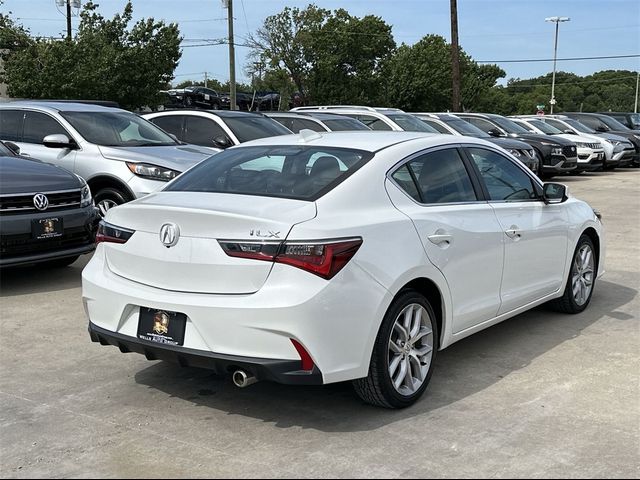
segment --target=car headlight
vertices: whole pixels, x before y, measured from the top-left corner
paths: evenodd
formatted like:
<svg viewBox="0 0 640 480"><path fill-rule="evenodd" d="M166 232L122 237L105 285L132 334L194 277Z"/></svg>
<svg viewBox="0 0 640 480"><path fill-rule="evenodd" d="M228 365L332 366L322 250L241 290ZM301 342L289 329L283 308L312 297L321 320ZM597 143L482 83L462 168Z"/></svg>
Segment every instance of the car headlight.
<svg viewBox="0 0 640 480"><path fill-rule="evenodd" d="M640 135L636 134L634 134L634 137L639 140L640 140Z"/></svg>
<svg viewBox="0 0 640 480"><path fill-rule="evenodd" d="M150 164L140 163L133 163L127 162L127 166L132 173L141 177L162 181L170 181L176 177L181 173L174 170Z"/></svg>
<svg viewBox="0 0 640 480"><path fill-rule="evenodd" d="M551 154L554 155L561 155L563 154L562 149L562 147L554 147L553 149L552 147Z"/></svg>
<svg viewBox="0 0 640 480"><path fill-rule="evenodd" d="M508 149L508 152L517 157L520 157L521 155L521 154L518 150L512 149Z"/></svg>
<svg viewBox="0 0 640 480"><path fill-rule="evenodd" d="M93 204L93 200L91 192L85 180L79 175L75 174L77 178L81 181L82 186L80 207L82 208Z"/></svg>
<svg viewBox="0 0 640 480"><path fill-rule="evenodd" d="M581 148L590 148L590 145L586 143L576 143L576 147Z"/></svg>
<svg viewBox="0 0 640 480"><path fill-rule="evenodd" d="M615 146L620 145L621 143L620 141L609 139L605 139L605 141Z"/></svg>

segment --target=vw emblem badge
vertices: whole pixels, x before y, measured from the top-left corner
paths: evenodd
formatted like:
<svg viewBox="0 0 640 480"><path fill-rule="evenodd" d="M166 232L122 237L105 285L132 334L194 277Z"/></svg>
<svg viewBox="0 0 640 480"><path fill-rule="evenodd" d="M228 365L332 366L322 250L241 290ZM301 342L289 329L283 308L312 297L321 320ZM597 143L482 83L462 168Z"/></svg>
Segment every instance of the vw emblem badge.
<svg viewBox="0 0 640 480"><path fill-rule="evenodd" d="M42 211L46 210L48 208L49 204L48 198L43 194L41 193L37 193L33 198L33 203L36 209Z"/></svg>
<svg viewBox="0 0 640 480"><path fill-rule="evenodd" d="M161 228L159 234L160 240L165 247L169 248L175 246L178 242L180 234L179 228L176 224L170 223L164 223Z"/></svg>

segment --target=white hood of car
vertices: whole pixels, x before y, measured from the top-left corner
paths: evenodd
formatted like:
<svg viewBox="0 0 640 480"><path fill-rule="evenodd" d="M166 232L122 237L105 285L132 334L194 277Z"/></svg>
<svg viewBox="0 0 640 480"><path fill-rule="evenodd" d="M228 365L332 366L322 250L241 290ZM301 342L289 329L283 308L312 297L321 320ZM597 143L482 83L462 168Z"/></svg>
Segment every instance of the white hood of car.
<svg viewBox="0 0 640 480"><path fill-rule="evenodd" d="M104 158L115 160L139 163L147 163L175 170L179 172L183 172L205 159L221 151L220 149L211 148L192 145L168 145L164 146L122 147L98 146Z"/></svg>

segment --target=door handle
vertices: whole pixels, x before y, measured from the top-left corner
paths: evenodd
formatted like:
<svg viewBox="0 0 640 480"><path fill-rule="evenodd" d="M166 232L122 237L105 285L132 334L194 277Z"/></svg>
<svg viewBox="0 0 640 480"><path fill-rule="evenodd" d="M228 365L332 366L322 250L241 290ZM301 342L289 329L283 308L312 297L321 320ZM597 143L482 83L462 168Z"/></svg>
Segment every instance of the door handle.
<svg viewBox="0 0 640 480"><path fill-rule="evenodd" d="M449 234L443 233L436 233L427 237L427 239L432 243L439 246L446 246L450 245L453 241L453 236Z"/></svg>
<svg viewBox="0 0 640 480"><path fill-rule="evenodd" d="M517 227L513 227L505 231L505 234L510 238L517 241L522 237L521 232Z"/></svg>

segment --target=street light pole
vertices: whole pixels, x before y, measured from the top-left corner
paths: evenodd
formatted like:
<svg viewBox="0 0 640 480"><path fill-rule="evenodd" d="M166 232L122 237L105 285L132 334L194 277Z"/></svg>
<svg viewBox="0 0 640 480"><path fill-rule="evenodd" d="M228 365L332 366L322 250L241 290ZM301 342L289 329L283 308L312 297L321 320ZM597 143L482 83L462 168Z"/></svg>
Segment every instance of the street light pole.
<svg viewBox="0 0 640 480"><path fill-rule="evenodd" d="M554 53L553 68L552 83L552 87L550 103L550 113L553 114L554 105L556 104L555 93L555 80L556 72L557 50L559 23L568 21L571 19L568 17L550 17L545 19L545 21L555 23L555 32Z"/></svg>
<svg viewBox="0 0 640 480"><path fill-rule="evenodd" d="M233 24L233 0L223 0L224 5L228 11L228 21L229 53L230 75L230 110L236 110L236 89L235 66L235 52Z"/></svg>

